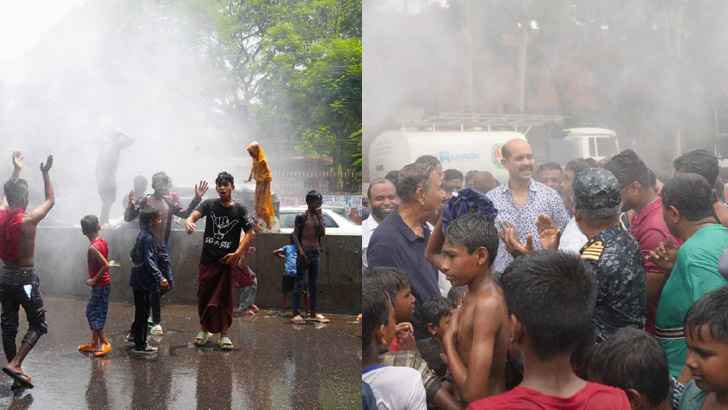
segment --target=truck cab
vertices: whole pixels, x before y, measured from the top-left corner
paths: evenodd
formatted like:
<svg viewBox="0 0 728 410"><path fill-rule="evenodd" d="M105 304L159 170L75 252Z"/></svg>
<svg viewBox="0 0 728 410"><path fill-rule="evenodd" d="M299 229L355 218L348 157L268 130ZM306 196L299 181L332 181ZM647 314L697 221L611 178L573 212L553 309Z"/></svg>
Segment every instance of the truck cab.
<svg viewBox="0 0 728 410"><path fill-rule="evenodd" d="M564 130L567 134L563 139L571 144L573 158L592 158L599 161L619 152L619 147L615 132L609 129L595 128L573 128Z"/></svg>

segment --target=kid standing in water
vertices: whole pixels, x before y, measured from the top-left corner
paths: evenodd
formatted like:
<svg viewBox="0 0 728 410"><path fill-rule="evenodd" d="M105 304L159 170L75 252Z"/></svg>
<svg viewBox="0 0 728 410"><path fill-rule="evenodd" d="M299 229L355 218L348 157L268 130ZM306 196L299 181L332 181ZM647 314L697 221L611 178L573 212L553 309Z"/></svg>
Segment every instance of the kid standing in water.
<svg viewBox="0 0 728 410"><path fill-rule="evenodd" d="M258 142L253 142L247 147L247 151L253 160L250 176L245 182L249 182L254 179L256 180L255 201L255 215L261 217L265 222L269 231L271 228L271 218L274 214L274 207L272 199L271 189L272 173L263 150Z"/></svg>
<svg viewBox="0 0 728 410"><path fill-rule="evenodd" d="M320 238L325 235L325 227L322 212L322 195L316 191L309 191L306 196L308 208L306 212L296 216L294 231L292 236L298 252L296 281L294 286L293 311L293 317L292 322L296 324L305 324L305 320L300 315L300 303L305 275L308 271L308 283L311 312L311 320L326 323L330 321L322 315L317 313L317 295L318 291L317 284L318 280L320 249Z"/></svg>
<svg viewBox="0 0 728 410"><path fill-rule="evenodd" d="M492 266L497 254L499 239L493 218L480 214L468 213L449 223L443 239L442 228L442 218L438 223L428 244L426 255L429 261L444 274L454 287L467 285L468 291L458 312L454 314L443 337L443 347L454 382L462 400L467 403L505 391L505 369L509 335L508 314L502 289L493 281Z"/></svg>
<svg viewBox="0 0 728 410"><path fill-rule="evenodd" d="M157 352L157 348L146 344L147 330L146 322L151 308L151 298L152 292L159 292L160 288L165 289L169 288L169 284L157 265L157 249L152 231L162 223L161 213L158 209L151 207L144 207L139 214L140 226L141 230L137 237L136 243L131 253L133 264L129 284L134 293L135 317L132 327L133 338L135 346L131 353L149 354Z"/></svg>
<svg viewBox="0 0 728 410"><path fill-rule="evenodd" d="M106 338L103 330L107 315L110 290L110 284L108 254L108 244L99 234L100 227L98 219L95 215L87 215L81 221L82 232L90 241L87 254L89 277L85 284L91 287L91 293L86 310L86 314L92 333L91 342L78 347L79 351L91 352L96 357L103 356L113 349L110 343Z"/></svg>

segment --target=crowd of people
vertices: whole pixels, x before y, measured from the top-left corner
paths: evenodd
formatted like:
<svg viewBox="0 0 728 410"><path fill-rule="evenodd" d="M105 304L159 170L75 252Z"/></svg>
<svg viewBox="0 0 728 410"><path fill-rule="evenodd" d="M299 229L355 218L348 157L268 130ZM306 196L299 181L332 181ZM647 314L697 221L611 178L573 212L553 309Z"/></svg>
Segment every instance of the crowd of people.
<svg viewBox="0 0 728 410"><path fill-rule="evenodd" d="M178 197L170 195L171 179L162 171L151 177L152 194L144 195L147 183L144 177L135 178L134 188L126 199L125 222L139 220L139 232L131 252L131 269L129 284L133 291L135 314L126 340L134 345L130 353L144 355L157 353L158 348L147 343L148 334L163 336L161 305L162 296L174 288L175 283L170 254L170 235L173 218L184 218L186 233L194 234L197 220L206 218L198 275L197 297L200 331L194 338L194 346L204 346L217 333L220 350L232 350L234 346L228 335L234 314L233 287L243 289L238 314L253 316L258 309L254 302L258 280L246 262L246 257L255 251L253 244L257 233L270 224L273 208L270 202L270 171L261 146L254 142L247 150L254 160L250 178L257 180L255 212L251 212L231 197L235 187L234 176L224 171L219 173L215 181L217 197L203 200L209 184L203 180L194 187L195 196L183 210ZM34 260L36 227L52 209L55 199L49 172L54 163L51 155L40 168L43 177L45 198L37 208L29 210L28 182L20 177L24 159L19 151L12 154L13 174L3 187L4 193L0 207L0 289L2 344L8 362L1 370L13 379L13 389L32 388L31 378L22 371L22 362L48 328ZM314 190L306 193L307 210L296 216L294 230L290 237L290 244L272 252L272 257L281 257L285 263L283 278L280 316L285 316L285 295L293 293L293 324L306 324L306 319L324 323L330 320L317 312L320 239L326 234L322 212L322 195ZM111 290L110 266L120 266L109 259L109 244L100 234L104 218L108 219L108 213L100 218L90 214L80 220L81 232L90 240L87 252L88 275L84 282L91 289L86 311L91 334L90 342L79 346L78 350L96 357L105 356L113 349L104 332ZM29 328L18 349L16 342L21 305L27 315ZM105 201L102 213L109 211ZM303 295L305 310L300 304Z"/></svg>
<svg viewBox="0 0 728 410"><path fill-rule="evenodd" d="M445 170L434 156L424 156L370 184L367 195L372 212L363 223L362 393L363 409L675 409L688 410L728 408L728 233L728 214L717 157L704 149L685 153L674 160L672 174L651 170L632 149L599 161L575 158L563 167L550 161L537 166L529 143L517 138L502 146L502 164L509 178L501 184L488 172Z"/></svg>

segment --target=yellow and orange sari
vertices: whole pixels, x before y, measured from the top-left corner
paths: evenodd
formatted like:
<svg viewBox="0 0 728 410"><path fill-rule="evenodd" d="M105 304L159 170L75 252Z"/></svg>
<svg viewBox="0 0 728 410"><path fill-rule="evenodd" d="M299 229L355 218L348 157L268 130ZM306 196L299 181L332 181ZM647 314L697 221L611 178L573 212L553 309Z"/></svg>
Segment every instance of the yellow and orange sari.
<svg viewBox="0 0 728 410"><path fill-rule="evenodd" d="M274 214L274 210L271 191L272 173L261 145L257 142L253 142L246 149L253 159L253 163L250 178L255 179L256 183L255 200L255 214L263 219L267 226L267 230L271 228L271 218Z"/></svg>

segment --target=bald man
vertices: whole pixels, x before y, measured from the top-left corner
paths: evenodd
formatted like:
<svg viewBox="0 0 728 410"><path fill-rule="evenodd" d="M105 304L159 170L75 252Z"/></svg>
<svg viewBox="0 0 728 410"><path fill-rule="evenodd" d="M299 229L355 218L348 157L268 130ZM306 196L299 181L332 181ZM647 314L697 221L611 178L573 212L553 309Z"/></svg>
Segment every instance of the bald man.
<svg viewBox="0 0 728 410"><path fill-rule="evenodd" d="M540 249L540 242L536 224L539 214L547 215L552 219L557 228L563 231L569 220L569 216L558 193L545 185L533 180L535 162L532 150L529 144L523 139L514 139L509 141L503 146L501 163L509 174L509 180L487 193L487 197L491 199L498 211L497 221L510 223L517 229L521 243L527 242L527 237L531 236L534 247ZM513 261L513 257L507 252L504 242L501 241L496 259L494 263L494 269L500 273Z"/></svg>

